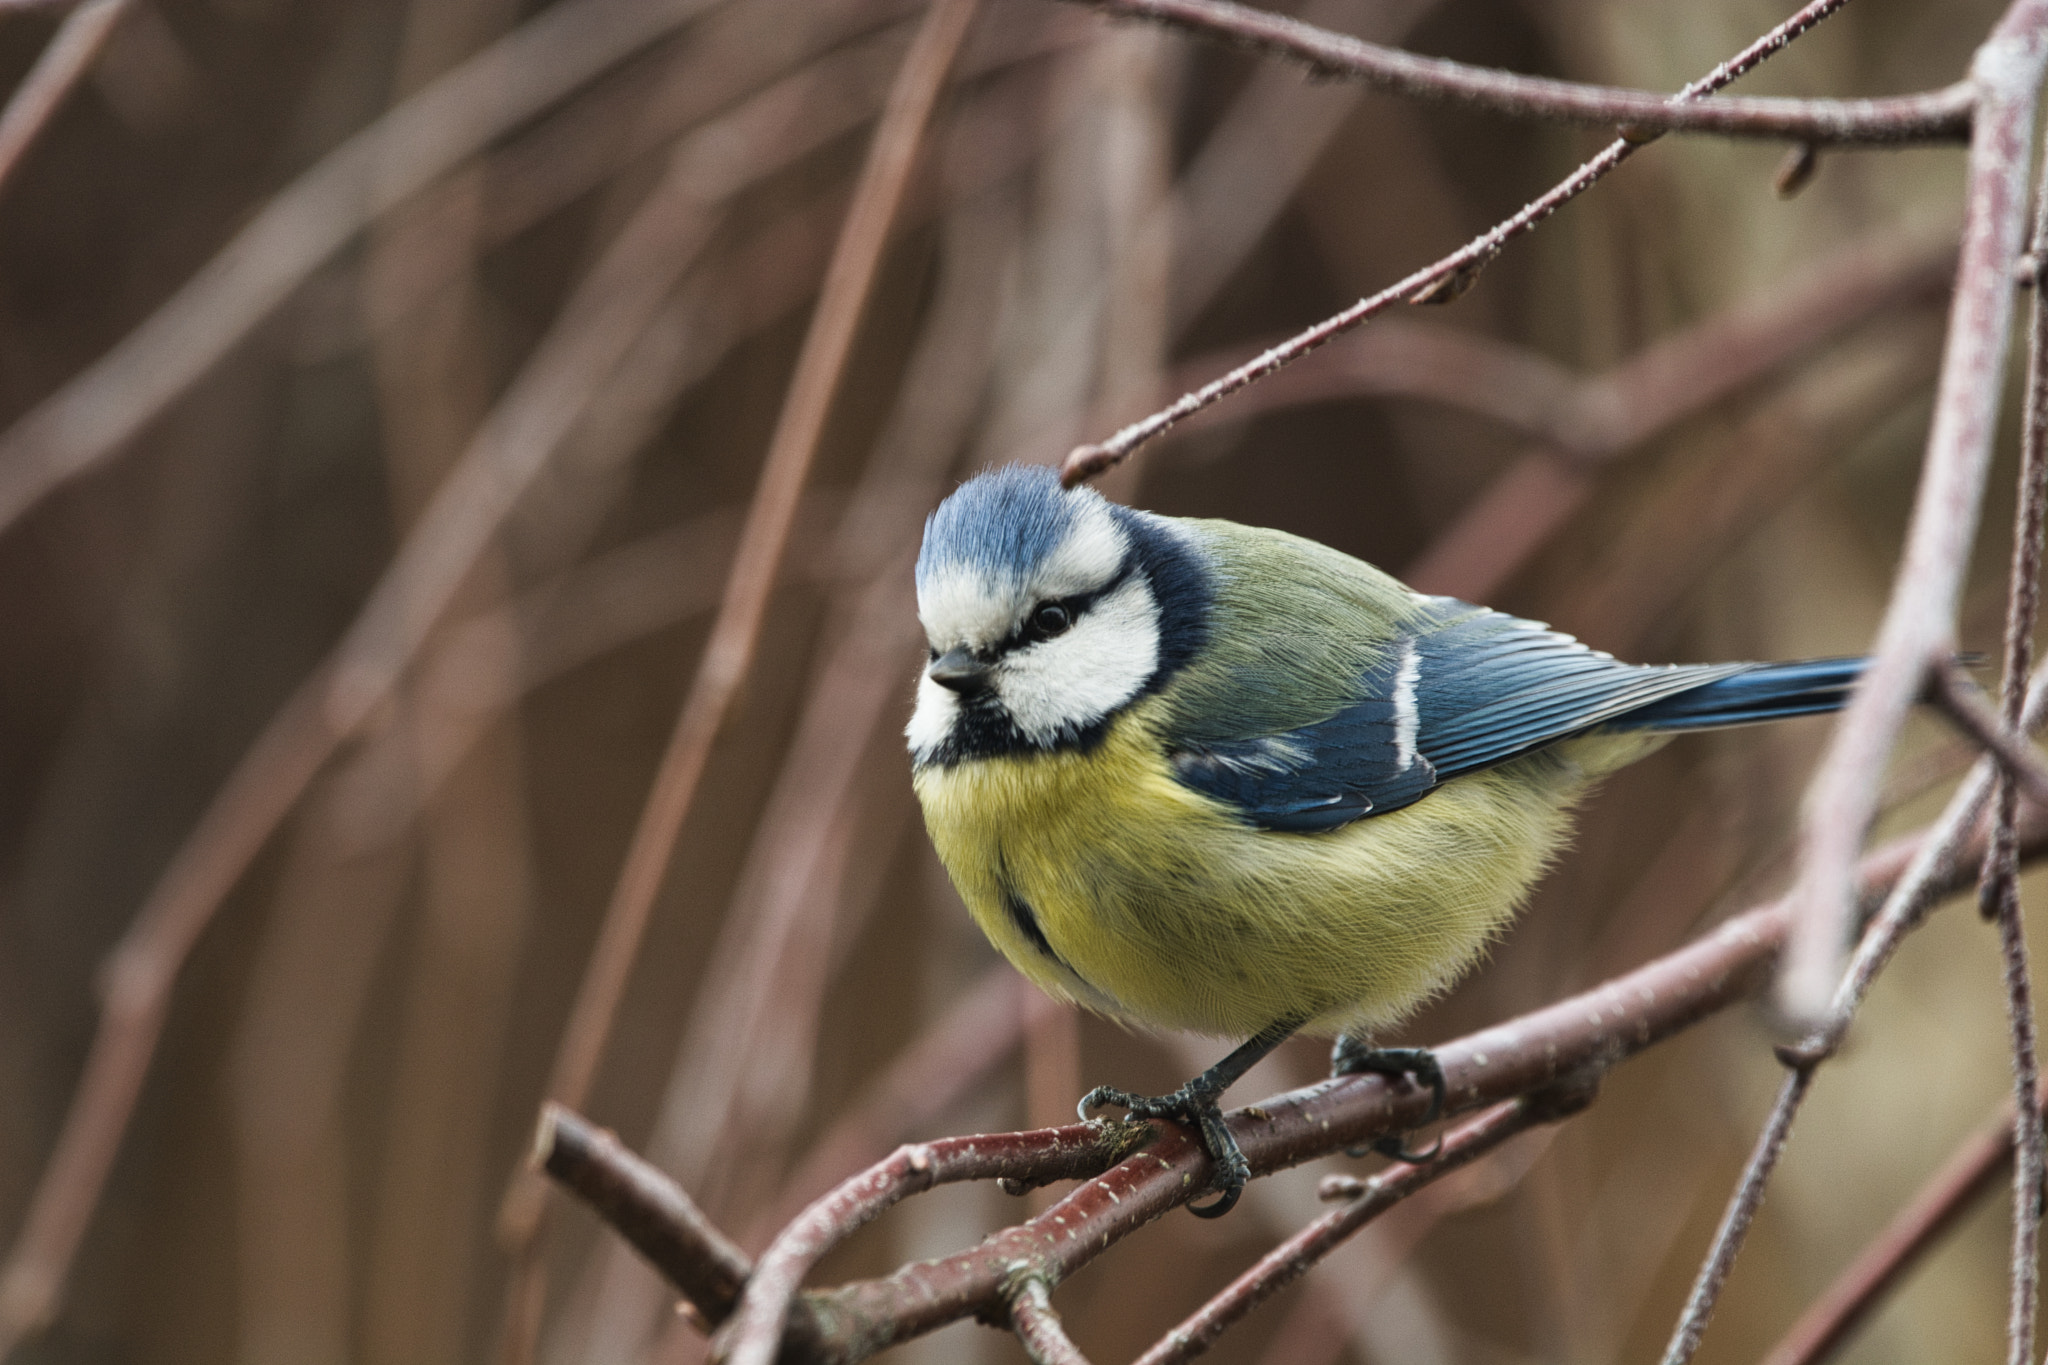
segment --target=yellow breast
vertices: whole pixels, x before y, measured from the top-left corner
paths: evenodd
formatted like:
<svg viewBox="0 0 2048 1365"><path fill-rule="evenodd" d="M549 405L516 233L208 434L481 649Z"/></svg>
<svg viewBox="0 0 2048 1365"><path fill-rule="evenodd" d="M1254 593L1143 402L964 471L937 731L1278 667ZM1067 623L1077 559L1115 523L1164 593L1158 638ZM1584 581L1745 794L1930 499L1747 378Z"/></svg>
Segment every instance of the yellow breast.
<svg viewBox="0 0 2048 1365"><path fill-rule="evenodd" d="M1368 1031L1392 1022L1469 966L1528 893L1590 773L1610 763L1576 761L1570 745L1454 780L1416 805L1323 834L1280 833L1250 827L1223 805L1176 782L1156 730L1157 700L1131 707L1093 750L986 759L918 772L916 787L936 849L980 926L1003 954L1050 994L1139 1023L1242 1037L1283 1019L1306 1019L1311 1032Z"/></svg>

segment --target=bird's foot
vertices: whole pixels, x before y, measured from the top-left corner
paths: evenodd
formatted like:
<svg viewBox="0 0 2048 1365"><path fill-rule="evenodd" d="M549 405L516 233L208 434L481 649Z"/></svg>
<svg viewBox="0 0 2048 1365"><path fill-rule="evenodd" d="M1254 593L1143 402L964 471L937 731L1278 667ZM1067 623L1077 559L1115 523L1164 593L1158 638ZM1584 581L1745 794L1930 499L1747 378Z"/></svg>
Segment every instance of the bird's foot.
<svg viewBox="0 0 2048 1365"><path fill-rule="evenodd" d="M1430 1105L1417 1127L1425 1126L1441 1116L1447 1096L1447 1083L1441 1066L1431 1050L1420 1048L1376 1048L1347 1035L1339 1035L1332 1054L1332 1076L1375 1074L1393 1079L1408 1078L1430 1089ZM1441 1150L1441 1139L1422 1152L1409 1151L1403 1134L1383 1136L1367 1146L1348 1150L1349 1156L1363 1156L1369 1151L1415 1165L1433 1160Z"/></svg>
<svg viewBox="0 0 2048 1365"><path fill-rule="evenodd" d="M1189 1211L1202 1218L1218 1218L1234 1207L1251 1175L1249 1163L1222 1117L1218 1101L1222 1088L1204 1083L1205 1077L1198 1077L1169 1095L1143 1096L1109 1086L1099 1086L1085 1094L1077 1110L1083 1121L1091 1119L1093 1110L1113 1106L1124 1109L1132 1119L1166 1118L1192 1128L1211 1160L1214 1173L1212 1185L1219 1197L1208 1205L1189 1205Z"/></svg>

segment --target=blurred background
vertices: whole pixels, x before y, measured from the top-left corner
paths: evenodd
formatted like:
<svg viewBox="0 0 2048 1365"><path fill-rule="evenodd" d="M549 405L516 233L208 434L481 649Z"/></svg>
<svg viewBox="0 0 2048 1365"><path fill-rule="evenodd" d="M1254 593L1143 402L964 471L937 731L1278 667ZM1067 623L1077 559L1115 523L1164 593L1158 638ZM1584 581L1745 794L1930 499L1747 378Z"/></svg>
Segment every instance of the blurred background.
<svg viewBox="0 0 2048 1365"><path fill-rule="evenodd" d="M0 540L0 1230L22 1229L89 1059L110 957L149 905L128 962L177 972L165 1015L122 1016L151 1057L134 1106L86 1125L113 1153L62 1298L19 1362L696 1361L703 1349L654 1276L586 1213L513 1180L658 766L697 672L817 294L880 110L924 12L917 1L129 0L81 83L0 191L0 417L17 421L128 338L234 239L242 269L269 268L274 307L204 294L86 409L100 415L183 363L193 371L85 476L61 483ZM981 0L939 96L796 513L756 648L709 751L581 1107L676 1174L750 1250L804 1201L906 1138L1064 1122L1089 1084L1170 1089L1227 1044L1135 1035L1036 1000L972 930L919 828L900 736L919 654L907 569L924 513L966 473L1005 460L1047 461L1458 245L1560 178L1605 136L1396 99L1046 0ZM1826 153L1795 197L1776 190L1781 147L1668 137L1507 252L1455 303L1396 312L1148 448L1105 487L1141 507L1279 526L1646 662L1860 652L1881 611L1919 464L1958 214L1958 149ZM1405 1204L1223 1341L1220 1362L1637 1362L1659 1351L1779 1077L1762 1020L1739 1009L1619 1069L1596 1107ZM1909 942L1810 1104L1700 1359L1754 1361L2007 1090L1995 935L1952 909ZM1578 841L1483 969L1411 1022L1399 1041L1434 1042L1543 1003L1657 954L1775 889L1823 720L1685 740L1615 779L1587 805ZM1763 0L1308 0L1290 10L1366 38L1525 72L1673 90L1785 16ZM1262 1182L1219 1224L1174 1213L1061 1287L1055 1301L1092 1359L1127 1360L1314 1210L1314 1183L1341 1158ZM1877 95L1955 81L1998 7L1860 0L1736 88L1751 93ZM2007 1196L1984 1202L1842 1357L1860 1362L1996 1359L2002 1352ZM956 1249L1040 1206L973 1186L912 1200L833 1256L821 1283ZM1966 645L1996 655L2016 442L2007 430L1969 603ZM1929 819L1967 755L1922 719L1887 791L1887 832ZM0 4L0 75L12 89L64 19L62 7ZM1015 1362L1015 1342L970 1322L898 1350L903 1362ZM357 619L439 554L450 589L406 631ZM1321 1074L1322 1045L1299 1040L1233 1092L1241 1101ZM344 636L376 663L344 706L326 680ZM544 22L543 62L479 68L520 25ZM11 1336L38 1301L18 1254L0 1304ZM641 34L602 62L587 55L637 7ZM558 85L506 113L504 74ZM404 136L349 141L394 109Z"/></svg>

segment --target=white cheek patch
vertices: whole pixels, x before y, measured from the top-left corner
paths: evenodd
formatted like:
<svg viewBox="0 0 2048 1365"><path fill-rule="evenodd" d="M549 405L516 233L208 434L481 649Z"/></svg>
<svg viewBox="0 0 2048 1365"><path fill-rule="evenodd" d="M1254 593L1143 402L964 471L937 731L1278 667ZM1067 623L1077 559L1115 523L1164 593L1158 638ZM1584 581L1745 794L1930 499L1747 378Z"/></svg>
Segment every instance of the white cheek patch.
<svg viewBox="0 0 2048 1365"><path fill-rule="evenodd" d="M932 680L929 676L922 676L919 683L915 707L905 732L911 752L918 761L927 761L938 752L950 734L959 714L959 699L956 693Z"/></svg>
<svg viewBox="0 0 2048 1365"><path fill-rule="evenodd" d="M1034 743L1050 745L1063 735L1097 722L1136 696L1157 668L1159 652L1157 609L1150 589L1142 577L1134 574L1083 612L1069 632L1050 640L1014 650L1000 662L993 681L997 694L1021 732Z"/></svg>

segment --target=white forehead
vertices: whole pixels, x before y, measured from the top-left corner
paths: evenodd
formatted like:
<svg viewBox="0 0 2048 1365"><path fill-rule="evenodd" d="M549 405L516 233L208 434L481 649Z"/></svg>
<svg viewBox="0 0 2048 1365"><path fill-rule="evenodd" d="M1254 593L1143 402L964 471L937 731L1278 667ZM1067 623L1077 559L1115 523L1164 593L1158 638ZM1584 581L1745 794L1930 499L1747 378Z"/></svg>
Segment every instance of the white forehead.
<svg viewBox="0 0 2048 1365"><path fill-rule="evenodd" d="M1098 500L1076 501L1066 532L1036 564L1020 574L962 560L944 564L919 577L918 614L934 647L987 647L1005 638L1036 603L1096 591L1112 581L1122 569L1129 550L1129 538L1107 506Z"/></svg>

